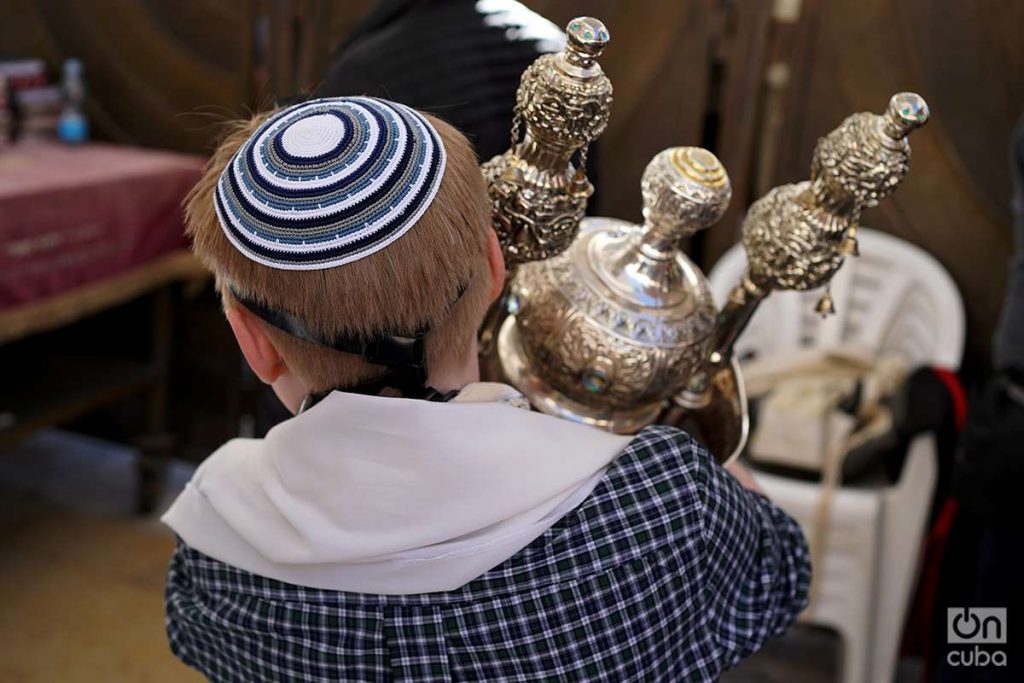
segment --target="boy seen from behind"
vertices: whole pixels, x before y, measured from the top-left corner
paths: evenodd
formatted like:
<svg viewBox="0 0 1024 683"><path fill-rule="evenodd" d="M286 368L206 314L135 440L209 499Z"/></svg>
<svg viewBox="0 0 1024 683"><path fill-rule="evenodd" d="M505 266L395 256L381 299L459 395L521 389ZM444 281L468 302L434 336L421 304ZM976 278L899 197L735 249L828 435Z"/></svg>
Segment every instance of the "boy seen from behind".
<svg viewBox="0 0 1024 683"><path fill-rule="evenodd" d="M255 118L226 137L187 202L188 227L197 254L215 274L229 323L251 368L295 415L259 439L232 439L207 459L163 519L179 536L165 591L171 648L180 659L217 681L560 680L711 680L789 626L806 602L810 568L804 538L794 522L760 494L744 488L689 436L673 427L651 427L629 438L532 412L512 387L480 382L475 334L506 273L475 156L465 137L445 123L396 103L365 97L318 99Z"/></svg>

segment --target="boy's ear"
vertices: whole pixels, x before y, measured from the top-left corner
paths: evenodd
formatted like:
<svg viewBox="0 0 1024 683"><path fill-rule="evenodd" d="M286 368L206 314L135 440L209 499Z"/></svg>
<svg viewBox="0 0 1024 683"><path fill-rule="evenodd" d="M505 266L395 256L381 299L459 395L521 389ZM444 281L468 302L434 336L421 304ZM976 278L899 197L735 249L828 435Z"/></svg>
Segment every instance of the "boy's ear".
<svg viewBox="0 0 1024 683"><path fill-rule="evenodd" d="M225 309L225 313L240 348L250 367L260 380L269 385L274 383L288 368L282 357L265 332L262 321L241 305L233 305Z"/></svg>
<svg viewBox="0 0 1024 683"><path fill-rule="evenodd" d="M503 254L498 237L495 231L492 229L488 231L487 257L491 275L491 284L490 297L491 301L496 300L500 295L504 287L506 273L506 269Z"/></svg>

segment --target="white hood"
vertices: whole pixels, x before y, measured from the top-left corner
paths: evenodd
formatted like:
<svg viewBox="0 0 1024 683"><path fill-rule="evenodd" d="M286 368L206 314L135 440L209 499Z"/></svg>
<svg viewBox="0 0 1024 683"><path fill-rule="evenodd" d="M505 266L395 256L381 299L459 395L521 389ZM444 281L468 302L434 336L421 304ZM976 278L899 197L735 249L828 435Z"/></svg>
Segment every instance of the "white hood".
<svg viewBox="0 0 1024 683"><path fill-rule="evenodd" d="M380 594L402 594L454 590L493 568L529 544L585 498L630 439L515 407L521 396L505 385L473 384L449 404L333 392L309 410L273 428L264 439L234 439L205 460L163 519L188 545L216 559L263 576L310 587Z"/></svg>

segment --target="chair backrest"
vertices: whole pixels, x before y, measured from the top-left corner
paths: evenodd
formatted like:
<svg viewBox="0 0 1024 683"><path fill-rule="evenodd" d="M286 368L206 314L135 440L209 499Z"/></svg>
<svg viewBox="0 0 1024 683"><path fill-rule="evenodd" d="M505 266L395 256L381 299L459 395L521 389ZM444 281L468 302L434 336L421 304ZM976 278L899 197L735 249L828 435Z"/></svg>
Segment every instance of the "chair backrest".
<svg viewBox="0 0 1024 683"><path fill-rule="evenodd" d="M894 236L861 227L857 232L861 256L848 259L832 281L832 294L837 313L823 320L813 309L822 289L805 292L774 292L762 303L737 343L736 352L741 359L752 353L762 357L802 348L849 344L878 353L899 353L912 365L936 365L955 370L959 368L964 346L965 324L962 298L952 279L938 261L924 250ZM746 266L745 251L738 243L724 254L710 273L711 290L719 306L723 304L729 292L740 280Z"/></svg>

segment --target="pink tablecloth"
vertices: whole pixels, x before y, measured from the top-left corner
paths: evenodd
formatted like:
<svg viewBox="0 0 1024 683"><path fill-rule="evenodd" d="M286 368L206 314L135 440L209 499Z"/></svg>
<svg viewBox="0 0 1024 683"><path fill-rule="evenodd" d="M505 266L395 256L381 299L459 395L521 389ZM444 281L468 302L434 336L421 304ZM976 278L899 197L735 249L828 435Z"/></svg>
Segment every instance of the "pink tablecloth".
<svg viewBox="0 0 1024 683"><path fill-rule="evenodd" d="M59 294L138 266L184 245L182 200L198 178L203 159L187 155L103 144L91 144L75 147L41 143L14 147L0 153L0 311Z"/></svg>

